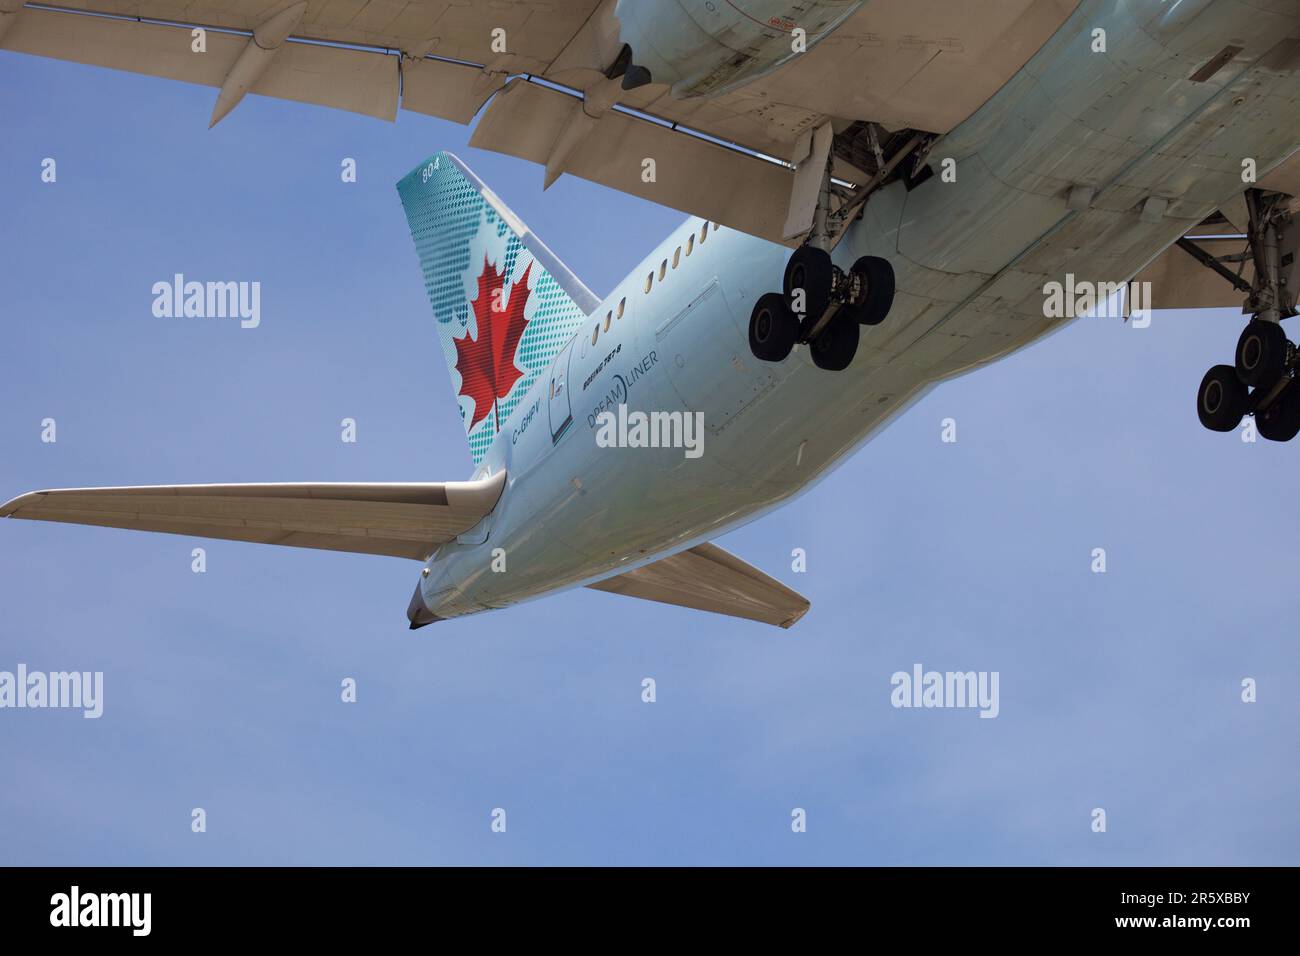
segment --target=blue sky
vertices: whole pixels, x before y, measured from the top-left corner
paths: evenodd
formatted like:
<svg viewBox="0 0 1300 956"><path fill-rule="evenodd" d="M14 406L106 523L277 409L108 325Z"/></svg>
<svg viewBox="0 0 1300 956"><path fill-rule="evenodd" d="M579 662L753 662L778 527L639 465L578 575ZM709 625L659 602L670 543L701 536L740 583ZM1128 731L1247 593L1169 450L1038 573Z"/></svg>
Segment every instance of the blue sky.
<svg viewBox="0 0 1300 956"><path fill-rule="evenodd" d="M1207 366L1230 360L1241 319L1230 311L1158 312L1147 330L1090 318L995 366L939 387L808 495L721 540L723 545L809 595L814 609L791 632L585 590L409 633L404 612L419 566L405 561L32 522L0 522L0 669L103 670L105 714L96 722L71 711L0 710L0 863L27 864L1295 864L1300 861L1300 697L1294 609L1294 491L1300 448L1208 433L1195 420L1194 390ZM208 132L214 90L0 53L0 310L0 499L41 487L210 481L441 480L467 478L471 465L394 182L437 149L456 151L597 294L603 294L683 216L566 176L543 194L539 167L466 147L468 129L407 113L396 124L253 97ZM999 671L1001 714L892 709L889 676L918 662L934 669ZM262 282L262 324L154 318L150 288L173 275ZM190 572L190 548L207 547L208 573ZM339 441L341 418L358 420L358 444ZM1090 573L1092 548L1107 548L1108 573ZM1241 678L1258 681L1258 703L1240 702ZM942 418L957 419L958 442L939 442ZM357 159L359 182L340 182L342 158ZM58 183L40 182L42 158L57 159ZM342 678L357 679L358 703L340 702ZM807 810L808 832L791 833L791 808ZM808 551L808 573L791 573L793 547ZM1090 831L1092 807L1107 809L1107 833ZM40 422L56 418L58 443L41 443ZM492 808L507 809L507 833L489 830ZM658 702L641 703L642 678L657 680ZM207 811L207 833L190 832L193 807Z"/></svg>

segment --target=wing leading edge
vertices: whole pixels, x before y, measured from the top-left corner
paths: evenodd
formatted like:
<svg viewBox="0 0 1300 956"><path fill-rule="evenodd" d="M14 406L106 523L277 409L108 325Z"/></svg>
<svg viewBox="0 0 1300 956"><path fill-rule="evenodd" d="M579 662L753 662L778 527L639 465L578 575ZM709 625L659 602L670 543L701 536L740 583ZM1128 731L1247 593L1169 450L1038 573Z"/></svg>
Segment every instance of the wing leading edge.
<svg viewBox="0 0 1300 956"><path fill-rule="evenodd" d="M408 558L422 561L439 545L474 527L492 511L505 485L505 471L475 481L436 483L305 483L172 485L59 489L31 492L0 505L0 517L65 522L259 543Z"/></svg>
<svg viewBox="0 0 1300 956"><path fill-rule="evenodd" d="M797 592L716 545L705 543L621 575L589 585L593 589L737 617L788 628L798 621L810 608L810 602Z"/></svg>

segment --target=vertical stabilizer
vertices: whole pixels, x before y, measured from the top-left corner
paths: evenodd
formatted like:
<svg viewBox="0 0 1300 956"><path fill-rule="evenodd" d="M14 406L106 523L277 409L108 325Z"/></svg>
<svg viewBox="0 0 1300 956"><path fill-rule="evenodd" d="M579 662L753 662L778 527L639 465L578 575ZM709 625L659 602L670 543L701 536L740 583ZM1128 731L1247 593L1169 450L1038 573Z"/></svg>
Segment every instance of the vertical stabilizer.
<svg viewBox="0 0 1300 956"><path fill-rule="evenodd" d="M599 303L597 299L457 157L443 151L425 161L397 184L423 273L425 285L475 465L480 461L513 408Z"/></svg>

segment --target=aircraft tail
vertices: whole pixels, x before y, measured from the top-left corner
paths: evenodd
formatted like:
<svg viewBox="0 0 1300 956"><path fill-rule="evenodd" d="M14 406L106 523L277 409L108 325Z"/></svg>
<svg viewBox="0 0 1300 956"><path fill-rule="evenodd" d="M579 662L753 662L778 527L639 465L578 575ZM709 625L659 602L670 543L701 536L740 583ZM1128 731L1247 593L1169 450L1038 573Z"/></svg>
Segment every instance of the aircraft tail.
<svg viewBox="0 0 1300 956"><path fill-rule="evenodd" d="M511 411L600 301L455 155L440 151L396 184L420 262L441 345L458 401L473 461L477 466Z"/></svg>

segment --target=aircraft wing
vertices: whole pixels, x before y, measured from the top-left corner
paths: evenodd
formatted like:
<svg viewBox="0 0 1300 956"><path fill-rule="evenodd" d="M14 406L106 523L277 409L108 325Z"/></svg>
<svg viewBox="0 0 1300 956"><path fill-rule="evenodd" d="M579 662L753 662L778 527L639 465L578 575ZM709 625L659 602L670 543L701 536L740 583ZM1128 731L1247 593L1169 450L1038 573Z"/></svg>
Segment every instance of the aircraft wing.
<svg viewBox="0 0 1300 956"><path fill-rule="evenodd" d="M747 619L788 628L798 621L811 606L808 600L782 583L716 545L705 543L621 575L589 585L593 589Z"/></svg>
<svg viewBox="0 0 1300 956"><path fill-rule="evenodd" d="M766 0L734 0L725 5L644 0L329 0L68 0L48 6L0 0L0 48L212 86L220 90L210 120L217 123L248 92L337 108L392 120L400 108L468 124L490 98L471 144L535 161L546 167L545 183L566 172L770 239L794 244L810 213L796 203L794 165L826 157L815 146L832 139L835 175L863 191L910 169L881 166L922 160L924 146L968 117L1017 72L1074 10L1080 0L869 0L827 0L785 5L798 13L772 17ZM625 56L654 63L649 83L623 90ZM806 51L791 53L796 20L811 30ZM652 156L658 168L647 182L642 163ZM704 77L679 76L701 67Z"/></svg>
<svg viewBox="0 0 1300 956"><path fill-rule="evenodd" d="M389 556L423 560L439 545L472 528L492 511L505 485L505 471L476 481L437 483L309 483L169 485L45 490L27 493L0 506L0 517L64 522L179 534L191 536Z"/></svg>

